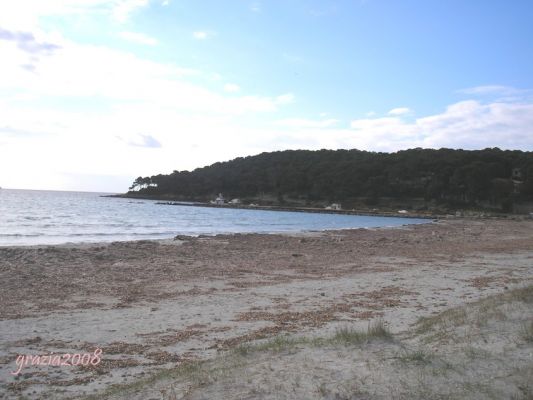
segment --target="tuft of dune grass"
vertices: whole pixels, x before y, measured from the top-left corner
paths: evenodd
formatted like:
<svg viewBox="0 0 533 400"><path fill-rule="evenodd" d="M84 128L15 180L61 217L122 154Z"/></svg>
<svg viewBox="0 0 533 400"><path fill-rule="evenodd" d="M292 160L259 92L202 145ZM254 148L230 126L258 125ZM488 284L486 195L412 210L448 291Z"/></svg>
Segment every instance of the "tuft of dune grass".
<svg viewBox="0 0 533 400"><path fill-rule="evenodd" d="M367 343L373 340L391 340L393 336L383 320L379 319L373 322L370 322L366 330L359 330L349 327L338 328L333 335L328 337L313 337L315 338L302 337L278 336L272 339L257 343L245 343L236 347L231 351L241 356L245 356L251 353L264 351L277 352L286 351L299 346L309 346L318 347L332 345L354 345Z"/></svg>
<svg viewBox="0 0 533 400"><path fill-rule="evenodd" d="M176 400L174 385L184 384L193 391L230 379L240 379L239 371L244 371L250 363L256 363L264 353L270 353L277 358L311 347L336 350L341 346L358 346L360 351L366 351L361 345L372 342L381 343L388 349L392 363L399 362L402 373L418 374L420 381L411 386L401 386L403 376L391 390L396 391L391 397L401 399L460 398L500 398L503 393L515 400L533 400L533 392L530 386L524 384L533 371L533 366L523 366L514 372L514 391L504 393L496 381L488 380L478 381L485 376L479 370L479 365L489 366L501 359L502 354L496 354L486 342L464 340L470 337L477 338L494 334L493 325L505 320L507 325L518 329L510 333L514 339L519 339L515 346L530 346L533 341L533 322L520 312L530 310L533 302L533 285L495 295L458 307L447 310L437 315L421 318L409 331L393 336L384 321L380 319L369 323L367 329L359 330L348 326L337 329L332 335L323 337L290 336L286 335L252 343L244 343L207 361L194 361L161 372L132 384L117 385L98 395L84 399L124 398L147 387L157 387L156 383L166 382L166 393L161 392L164 400ZM446 343L443 348L460 349L459 360L437 350L434 343L444 339ZM324 398L341 398L323 382L317 381L317 392ZM438 376L444 376L456 386L432 386ZM413 348L404 341L407 336L419 340L419 345ZM376 362L387 363L387 359L377 357ZM367 390L364 383L359 383L361 391ZM432 343L427 347L421 343Z"/></svg>

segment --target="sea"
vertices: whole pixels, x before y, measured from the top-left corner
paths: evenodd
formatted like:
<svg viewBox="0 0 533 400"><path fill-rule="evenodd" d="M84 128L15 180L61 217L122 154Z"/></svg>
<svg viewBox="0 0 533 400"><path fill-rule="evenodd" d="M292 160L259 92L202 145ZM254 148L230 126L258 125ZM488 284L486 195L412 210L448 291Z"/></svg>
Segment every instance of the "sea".
<svg viewBox="0 0 533 400"><path fill-rule="evenodd" d="M271 233L317 231L336 229L389 227L430 222L425 219L390 217L362 216L280 211L251 210L186 206L163 205L154 200L146 200L106 197L107 193L0 189L0 246L61 244L66 243L101 242L172 238L177 235L212 235L224 233Z"/></svg>

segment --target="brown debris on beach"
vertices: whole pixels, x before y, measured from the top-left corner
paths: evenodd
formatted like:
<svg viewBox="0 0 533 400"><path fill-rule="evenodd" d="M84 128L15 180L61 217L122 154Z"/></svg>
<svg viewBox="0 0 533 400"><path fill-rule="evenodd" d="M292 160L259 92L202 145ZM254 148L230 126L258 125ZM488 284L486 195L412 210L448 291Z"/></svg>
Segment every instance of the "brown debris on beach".
<svg viewBox="0 0 533 400"><path fill-rule="evenodd" d="M342 327L365 328L371 320L383 319L394 333L405 331L421 317L427 317L485 296L502 293L533 281L533 220L469 220L451 219L433 223L396 228L364 229L284 235L248 234L193 238L182 237L178 240L123 242L96 244L0 248L0 393L7 398L63 398L100 393L113 384L127 384L165 368L171 368L191 360L210 360L220 352L252 340L268 338L281 334L327 335ZM10 373L16 369L15 359L21 354L37 355L92 352L96 348L102 348L102 364L97 368L81 367L25 366L17 377Z"/></svg>

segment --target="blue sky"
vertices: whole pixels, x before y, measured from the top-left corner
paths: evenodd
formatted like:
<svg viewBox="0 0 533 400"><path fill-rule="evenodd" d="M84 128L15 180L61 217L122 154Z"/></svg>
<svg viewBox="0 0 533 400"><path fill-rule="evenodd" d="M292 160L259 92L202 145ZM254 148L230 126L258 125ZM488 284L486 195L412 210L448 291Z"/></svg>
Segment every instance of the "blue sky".
<svg viewBox="0 0 533 400"><path fill-rule="evenodd" d="M1 187L78 190L124 191L135 177L193 168L241 156L282 149L358 148L375 151L394 151L413 147L500 148L533 150L533 48L533 3L529 1L432 0L270 1L94 0L22 0L0 4L0 49L3 61L0 66L0 183Z"/></svg>

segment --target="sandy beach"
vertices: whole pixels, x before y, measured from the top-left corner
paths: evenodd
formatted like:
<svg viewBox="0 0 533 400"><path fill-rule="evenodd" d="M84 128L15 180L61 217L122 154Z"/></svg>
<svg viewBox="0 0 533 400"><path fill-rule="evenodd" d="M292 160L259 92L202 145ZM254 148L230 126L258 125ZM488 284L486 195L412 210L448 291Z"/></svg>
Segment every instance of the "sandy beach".
<svg viewBox="0 0 533 400"><path fill-rule="evenodd" d="M475 220L449 219L427 224L394 228L345 230L288 235L223 235L175 240L0 248L0 398L12 399L129 398L148 399L273 398L362 399L373 398L530 398L533 372L533 342L527 332L533 317L530 288L533 283L533 220ZM16 356L95 352L102 349L101 361L95 366L67 366L25 365L17 376ZM376 336L369 327L378 327ZM366 332L363 339L354 333Z"/></svg>

